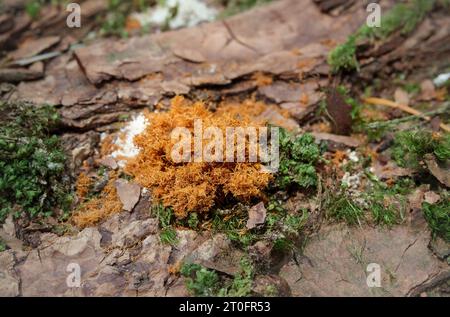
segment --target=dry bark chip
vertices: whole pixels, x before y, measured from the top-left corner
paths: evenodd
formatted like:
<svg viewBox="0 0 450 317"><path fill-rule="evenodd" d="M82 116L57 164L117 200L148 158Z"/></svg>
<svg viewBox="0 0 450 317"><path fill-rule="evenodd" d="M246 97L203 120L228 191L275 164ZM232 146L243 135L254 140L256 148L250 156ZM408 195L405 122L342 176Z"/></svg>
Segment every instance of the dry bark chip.
<svg viewBox="0 0 450 317"><path fill-rule="evenodd" d="M11 57L16 60L18 59L27 58L31 57L40 53L56 44L60 41L60 36L49 36L34 40L30 40L25 42L15 51L11 53Z"/></svg>
<svg viewBox="0 0 450 317"><path fill-rule="evenodd" d="M206 61L206 58L202 55L200 51L190 49L186 48L172 48L172 53L176 56L184 60L195 63L201 63Z"/></svg>

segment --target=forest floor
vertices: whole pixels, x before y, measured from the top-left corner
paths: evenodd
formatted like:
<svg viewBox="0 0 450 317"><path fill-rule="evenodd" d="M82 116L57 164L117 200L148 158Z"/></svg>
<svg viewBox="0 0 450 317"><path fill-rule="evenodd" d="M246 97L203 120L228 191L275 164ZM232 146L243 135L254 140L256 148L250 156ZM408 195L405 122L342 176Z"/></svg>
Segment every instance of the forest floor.
<svg viewBox="0 0 450 317"><path fill-rule="evenodd" d="M450 5L444 0L379 1L382 9L381 28L368 28L366 2L329 0L229 1L185 1L183 5L170 6L178 1L128 1L84 0L81 4L81 28L68 28L64 1L3 1L0 13L0 296L450 296L450 172ZM171 130L182 125L193 132L195 119L221 127L279 127L279 168L274 174L261 173L259 163L178 163L169 159ZM72 273L80 269L79 281Z"/></svg>

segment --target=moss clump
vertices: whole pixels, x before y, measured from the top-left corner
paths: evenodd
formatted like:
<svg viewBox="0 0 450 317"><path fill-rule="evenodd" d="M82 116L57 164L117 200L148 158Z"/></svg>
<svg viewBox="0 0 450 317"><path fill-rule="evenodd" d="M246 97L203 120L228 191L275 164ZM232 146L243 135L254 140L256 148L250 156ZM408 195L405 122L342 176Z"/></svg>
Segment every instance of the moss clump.
<svg viewBox="0 0 450 317"><path fill-rule="evenodd" d="M373 41L386 38L395 32L399 31L403 34L407 34L413 31L416 27L434 7L435 0L413 0L408 3L401 3L397 4L387 13L382 15L381 22L381 27L370 27L366 25L362 27L354 34L349 37L345 43L338 46L329 53L328 62L331 67L333 72L337 72L341 70L350 70L359 69L359 64L356 56L358 43L366 40Z"/></svg>
<svg viewBox="0 0 450 317"><path fill-rule="evenodd" d="M122 204L119 200L115 185L115 181L119 178L116 172L111 172L102 176L104 178L99 182L103 184L98 192L94 193L90 192L90 190L93 186L94 180L81 173L78 179L76 191L80 202L79 205L72 215L72 220L76 226L81 227L81 228L96 224L107 217L119 212L122 211Z"/></svg>
<svg viewBox="0 0 450 317"><path fill-rule="evenodd" d="M357 36L353 35L348 38L347 42L343 44L338 46L332 51L330 53L328 57L328 62L334 72L341 70L348 70L359 69L359 64L356 55L356 42Z"/></svg>
<svg viewBox="0 0 450 317"><path fill-rule="evenodd" d="M215 232L221 232L226 234L229 239L239 245L248 246L259 238L253 233L246 228L246 224L248 217L248 208L241 204L237 204L230 210L220 210L220 209L213 211L212 216L212 230Z"/></svg>
<svg viewBox="0 0 450 317"><path fill-rule="evenodd" d="M66 157L60 145L59 138L50 132L58 124L58 116L54 108L48 105L38 106L22 103L10 103L0 102L0 221L14 210L18 216L23 212L28 216L33 217L39 215L50 215L58 209L63 209L67 211L71 201L69 178L65 173L65 167Z"/></svg>
<svg viewBox="0 0 450 317"><path fill-rule="evenodd" d="M420 169L421 167L420 163L423 159L424 155L429 153L433 154L439 161L444 162L448 161L450 158L450 133L446 133L442 135L421 129L422 130L407 131L403 131L396 134L392 151L392 156L399 166Z"/></svg>
<svg viewBox="0 0 450 317"><path fill-rule="evenodd" d="M342 192L331 196L326 202L325 207L327 217L333 218L339 221L343 221L350 225L360 224L365 217L365 213L363 208L349 196Z"/></svg>
<svg viewBox="0 0 450 317"><path fill-rule="evenodd" d="M251 292L252 288L253 281L254 275L254 268L252 262L246 257L242 257L240 264L240 272L235 275L231 284L228 286L221 288L218 294L220 296L242 297L249 296Z"/></svg>
<svg viewBox="0 0 450 317"><path fill-rule="evenodd" d="M160 235L160 239L163 243L171 245L177 245L178 241L175 229L172 226L172 222L174 218L174 214L172 209L164 207L162 204L157 204L152 206L152 214L158 219L161 230Z"/></svg>
<svg viewBox="0 0 450 317"><path fill-rule="evenodd" d="M184 263L181 268L180 274L186 278L186 287L191 294L195 296L222 296L241 297L250 296L252 287L254 274L254 268L252 263L248 258L244 257L240 263L240 272L235 275L232 280L220 278L216 271L208 269L198 264Z"/></svg>
<svg viewBox="0 0 450 317"><path fill-rule="evenodd" d="M438 236L442 237L445 241L450 243L450 200L446 199L436 204L431 204L424 202L422 206L425 219L426 219L431 229L434 236Z"/></svg>
<svg viewBox="0 0 450 317"><path fill-rule="evenodd" d="M406 197L413 187L412 179L406 178L398 180L396 184L389 188L385 183L379 182L375 182L372 189L365 196L372 217L372 221L376 224L390 226L401 223L403 221L406 210Z"/></svg>
<svg viewBox="0 0 450 317"><path fill-rule="evenodd" d="M350 225L360 225L364 222L370 222L379 225L391 226L402 222L406 211L406 196L413 187L413 182L408 178L404 178L399 180L396 184L390 187L383 183L373 179L367 186L366 191L359 194L350 194L343 185L334 191L329 191L324 202L324 207L327 217L335 219L339 221L343 221Z"/></svg>
<svg viewBox="0 0 450 317"><path fill-rule="evenodd" d="M132 4L126 1L114 0L108 0L108 13L104 21L102 26L101 31L104 35L112 35L124 37L129 36L125 29L127 17L132 8Z"/></svg>
<svg viewBox="0 0 450 317"><path fill-rule="evenodd" d="M222 12L220 16L223 18L234 15L239 13L250 9L256 6L268 3L272 1L273 0L229 0L225 1L222 2L225 2L226 9Z"/></svg>
<svg viewBox="0 0 450 317"><path fill-rule="evenodd" d="M211 226L213 231L225 233L230 240L241 246L246 247L257 241L264 240L273 242L279 249L292 249L299 238L302 229L305 225L309 215L306 210L301 210L296 213L288 213L280 201L273 198L267 203L267 213L264 225L250 230L245 227L248 219L248 207L238 204L231 209L227 210L215 210L212 217Z"/></svg>
<svg viewBox="0 0 450 317"><path fill-rule="evenodd" d="M253 198L261 197L271 178L271 174L262 172L260 163L243 162L239 163L213 162L192 162L194 150L191 146L191 159L187 162L175 162L172 158L172 151L178 140L171 139L171 134L174 129L184 127L194 136L194 120L202 120L203 131L208 127L217 127L225 136L227 127L262 127L261 123L252 120L243 113L238 116L219 109L214 113L205 108L204 103L198 102L193 104L180 96L173 99L170 111L163 113L147 113L146 117L150 123L142 134L135 137L134 142L141 150L135 158L130 159L125 167L125 172L135 177L135 181L144 187L151 189L153 196L167 207L172 207L176 216L184 219L190 212L206 213L214 206L217 201L226 197L232 198L242 201L248 201ZM203 139L203 149L207 146L210 140ZM248 154L249 141L244 143ZM233 154L237 157L237 145Z"/></svg>
<svg viewBox="0 0 450 317"><path fill-rule="evenodd" d="M219 283L219 278L218 274L214 271L206 268L200 265L196 264L187 263L182 266L180 271L181 275L186 278L186 287L192 295L201 297L208 296L216 296L220 288Z"/></svg>
<svg viewBox="0 0 450 317"><path fill-rule="evenodd" d="M293 186L297 186L304 188L315 187L317 184L317 174L315 166L320 157L320 151L318 145L314 143L314 137L309 134L304 134L295 138L285 130L280 128L280 164L275 183L280 189L286 189Z"/></svg>
<svg viewBox="0 0 450 317"><path fill-rule="evenodd" d="M0 252L2 252L6 250L7 248L7 247L3 240L0 238Z"/></svg>

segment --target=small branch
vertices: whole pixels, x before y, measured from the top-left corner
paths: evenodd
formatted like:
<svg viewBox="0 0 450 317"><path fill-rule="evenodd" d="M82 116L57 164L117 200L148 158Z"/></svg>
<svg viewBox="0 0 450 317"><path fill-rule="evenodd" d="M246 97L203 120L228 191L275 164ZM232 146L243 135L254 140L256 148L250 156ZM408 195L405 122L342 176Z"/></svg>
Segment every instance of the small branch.
<svg viewBox="0 0 450 317"><path fill-rule="evenodd" d="M381 98L370 97L368 98L362 98L363 102L374 105L380 105L389 107L397 109L399 109L405 112L419 117L428 121L432 121L430 117L417 110L405 105L399 104L393 101ZM447 132L450 132L450 127L447 125L441 122L440 127L441 129Z"/></svg>
<svg viewBox="0 0 450 317"><path fill-rule="evenodd" d="M414 120L420 119L420 117L415 115L410 115L412 116L408 116L396 119L385 121L379 121L371 122L366 125L368 129L374 129L395 125L406 122ZM444 107L436 110L423 113L424 116L432 116L440 114L442 114L448 111L448 106Z"/></svg>

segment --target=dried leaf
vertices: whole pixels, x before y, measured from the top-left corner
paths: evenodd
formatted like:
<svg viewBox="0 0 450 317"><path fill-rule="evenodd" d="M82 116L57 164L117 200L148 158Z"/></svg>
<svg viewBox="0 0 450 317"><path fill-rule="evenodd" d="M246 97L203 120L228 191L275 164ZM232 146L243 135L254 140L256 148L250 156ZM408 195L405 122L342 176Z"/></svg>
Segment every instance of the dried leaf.
<svg viewBox="0 0 450 317"><path fill-rule="evenodd" d="M266 209L263 202L261 202L256 205L250 208L249 211L249 218L246 226L248 229L252 229L256 227L257 225L264 224L266 216Z"/></svg>
<svg viewBox="0 0 450 317"><path fill-rule="evenodd" d="M427 166L431 174L437 178L441 183L448 187L450 187L450 171L449 169L441 168L433 155L427 154L424 159Z"/></svg>
<svg viewBox="0 0 450 317"><path fill-rule="evenodd" d="M424 201L430 204L434 204L438 202L440 200L441 196L432 191L429 191L424 194Z"/></svg>
<svg viewBox="0 0 450 317"><path fill-rule="evenodd" d="M102 159L101 159L99 163L104 166L114 170L118 168L118 164L117 163L112 157L108 156Z"/></svg>
<svg viewBox="0 0 450 317"><path fill-rule="evenodd" d="M346 146L354 148L359 147L362 143L361 141L357 139L352 137L333 134L327 133L315 132L310 133L314 136L317 141L330 141L334 143L346 145Z"/></svg>
<svg viewBox="0 0 450 317"><path fill-rule="evenodd" d="M140 197L140 192L141 190L139 185L133 183L129 183L125 180L120 179L115 182L116 188L119 198L123 205L123 209L127 211L131 211L138 202Z"/></svg>
<svg viewBox="0 0 450 317"><path fill-rule="evenodd" d="M396 103L404 105L409 106L410 100L409 94L407 92L400 88L398 88L395 90L394 97Z"/></svg>
<svg viewBox="0 0 450 317"><path fill-rule="evenodd" d="M333 132L340 135L347 135L351 132L352 124L352 119L351 115L352 107L345 101L343 96L335 89L331 89L327 97L327 109L330 116L333 122L332 123Z"/></svg>
<svg viewBox="0 0 450 317"><path fill-rule="evenodd" d="M426 101L435 99L436 95L436 92L435 87L432 81L428 79L429 80L425 80L420 84L421 90L421 92L420 99Z"/></svg>

